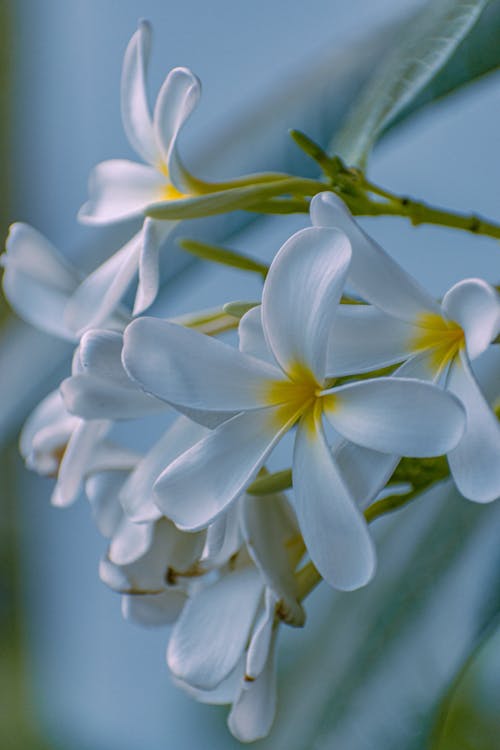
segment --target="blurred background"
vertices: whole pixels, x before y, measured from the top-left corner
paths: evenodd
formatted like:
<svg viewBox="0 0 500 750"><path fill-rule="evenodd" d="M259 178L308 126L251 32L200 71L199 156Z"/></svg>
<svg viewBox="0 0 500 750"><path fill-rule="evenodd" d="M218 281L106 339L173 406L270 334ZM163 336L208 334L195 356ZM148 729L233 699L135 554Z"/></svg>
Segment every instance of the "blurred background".
<svg viewBox="0 0 500 750"><path fill-rule="evenodd" d="M423 3L416 0L312 0L308 3L256 0L252 3L148 0L0 0L0 147L2 154L0 219L4 236L11 220L27 221L43 232L73 261L87 270L130 232L130 226L105 232L79 226L74 217L85 199L88 171L98 160L115 157L134 158L120 125L119 84L123 51L141 16L152 21L155 35L150 80L151 101L169 68L187 64L203 79L203 100L180 143L187 162L203 176L215 178L266 167L314 174L314 169L291 143L286 129L298 126L325 146L375 62L391 43L394 24ZM17 436L24 417L69 369L70 348L16 321L1 299L0 437L2 441L0 502L0 747L12 750L133 750L237 748L224 727L225 710L195 704L171 685L164 662L167 633L140 629L121 620L118 597L99 583L96 566L105 546L93 526L83 499L65 512L49 507L51 483L26 473L17 454ZM422 501L423 512L404 511L400 528L389 522L380 524L380 539L388 537L386 567L398 553L394 535L403 538L424 522L448 527L450 538L461 540L476 523L475 542L445 563L460 585L449 598L429 599L433 569L422 571L422 586L398 631L401 643L395 648L389 634L381 652L396 654L390 681L381 671L371 696L385 691L387 704L376 710L389 719L381 730L367 711L347 707L333 728L331 705L340 689L305 666L323 660L341 673L336 654L340 642L352 656L350 673L356 673L356 647L340 629L343 616L367 643L367 613L384 606L385 589L345 598L321 589L311 599L305 631L285 633L280 656L283 684L276 736L265 747L313 748L313 734L296 705L323 704L322 738L314 740L316 748L407 750L395 726L408 714L418 724L428 720L429 710L421 694L443 695L433 720L432 747L436 750L497 750L500 745L500 643L496 631L498 556L498 510L485 509L480 521L455 498L462 526L449 524L445 493ZM475 210L499 221L500 75L494 72L401 124L378 147L371 164L373 179L393 189L461 210ZM464 275L476 275L500 283L499 243L435 228L412 229L402 220L371 219L364 226L438 296ZM178 252L176 280L156 309L175 314L232 299L253 299L259 290L239 272L186 262ZM258 219L237 214L225 222L207 222L193 231L230 239L233 246L269 260L287 236L308 221L305 216ZM493 397L498 396L498 358L483 364ZM480 622L464 615L475 606L479 586L489 613ZM500 26L490 26L482 48L500 41ZM421 637L410 629L425 613L427 625ZM398 595L410 584L403 576L394 583ZM324 652L314 654L320 636Z"/></svg>

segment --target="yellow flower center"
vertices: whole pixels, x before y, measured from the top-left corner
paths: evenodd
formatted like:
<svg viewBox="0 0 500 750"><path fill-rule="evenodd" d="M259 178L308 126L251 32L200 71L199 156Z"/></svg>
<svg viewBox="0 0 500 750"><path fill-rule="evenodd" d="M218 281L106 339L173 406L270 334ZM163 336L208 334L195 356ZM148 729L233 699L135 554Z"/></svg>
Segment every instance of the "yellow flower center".
<svg viewBox="0 0 500 750"><path fill-rule="evenodd" d="M158 170L164 175L167 180L166 184L161 188L159 197L161 201L169 201L178 200L182 198L188 197L188 194L183 193L180 191L170 182L169 177L168 167L163 162L157 165Z"/></svg>
<svg viewBox="0 0 500 750"><path fill-rule="evenodd" d="M420 330L411 342L411 349L415 352L429 351L431 355L431 366L435 372L441 371L458 353L461 347L465 345L464 331L458 324L452 321L448 321L438 314L424 313L419 318L418 323Z"/></svg>
<svg viewBox="0 0 500 750"><path fill-rule="evenodd" d="M289 380L269 380L264 387L264 398L266 405L279 407L273 414L273 422L281 427L285 424L293 425L306 411L312 409L320 399L322 387L317 381L313 373L305 366L300 363L293 363L287 368Z"/></svg>

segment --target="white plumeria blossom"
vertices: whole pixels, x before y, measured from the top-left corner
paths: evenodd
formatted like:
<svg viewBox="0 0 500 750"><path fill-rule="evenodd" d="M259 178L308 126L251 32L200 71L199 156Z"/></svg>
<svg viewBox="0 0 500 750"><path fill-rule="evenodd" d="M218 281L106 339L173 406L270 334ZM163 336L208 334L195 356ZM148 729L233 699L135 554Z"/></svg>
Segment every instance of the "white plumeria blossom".
<svg viewBox="0 0 500 750"><path fill-rule="evenodd" d="M89 200L79 211L79 220L90 225L104 225L143 215L146 208L151 204L185 197L184 187L173 183L176 175L179 182L183 169L177 152L176 143L178 136L200 97L201 89L199 79L188 68L174 68L167 76L159 92L152 117L149 108L146 89L146 78L151 46L151 27L146 21L141 21L127 48L123 64L121 86L121 106L123 126L131 146L146 164L120 159L114 159L102 162L93 169L89 182ZM86 278L75 294L67 312L70 325L76 330L100 326L120 301L138 272L139 280L133 313L138 314L151 305L157 294L159 286L159 249L177 223L145 218L142 228L130 241Z"/></svg>
<svg viewBox="0 0 500 750"><path fill-rule="evenodd" d="M457 487L464 496L476 502L489 502L500 496L500 423L482 393L469 363L485 351L500 331L500 297L496 290L485 281L476 278L461 280L445 294L441 304L431 297L357 225L344 204L333 193L323 193L312 200L311 215L313 223L323 227L340 227L349 237L356 262L351 265L350 278L353 284L372 305L342 305L333 328L327 367L328 374L334 376L350 371L365 372L388 365L405 361L398 371L400 375L444 382L446 388L460 399L466 411L466 428L462 439L448 454L450 469Z"/></svg>
<svg viewBox="0 0 500 750"><path fill-rule="evenodd" d="M57 250L51 242L39 232L28 224L16 222L10 228L6 243L6 251L0 258L0 264L4 266L3 290L12 307L23 319L37 328L59 338L74 342L78 341L78 330L72 324L72 317L75 310L82 318L88 315L88 310L75 307L75 294L82 284L82 273L71 265ZM102 309L102 322L106 322L107 326L114 329L123 329L131 318L114 303L110 308Z"/></svg>
<svg viewBox="0 0 500 750"><path fill-rule="evenodd" d="M334 229L313 227L299 231L283 245L272 264L263 289L262 326L269 354L265 359L234 349L220 342L168 322L149 318L137 319L125 330L123 360L128 373L147 391L182 409L239 411L166 468L155 485L158 507L181 528L192 531L204 528L222 514L258 473L275 445L290 428L297 425L293 465L295 501L300 528L313 562L329 584L348 591L367 583L375 569L375 553L365 520L353 501L329 448L323 428L323 415L345 439L370 450L414 456L439 455L454 448L464 431L464 413L459 401L434 385L411 378L379 378L329 387L327 350L352 255L346 235Z"/></svg>
<svg viewBox="0 0 500 750"><path fill-rule="evenodd" d="M303 625L304 614L298 602L293 572L303 553L304 547L293 512L283 495L271 495L264 498L243 496L237 505L237 512L246 544L216 582L194 593L185 607L172 632L167 652L167 660L178 684L199 701L209 703L232 704L227 726L240 741L254 741L268 734L274 718L276 703L275 644L278 625L277 610L281 619L288 612L292 624ZM293 607L287 610L289 602Z"/></svg>

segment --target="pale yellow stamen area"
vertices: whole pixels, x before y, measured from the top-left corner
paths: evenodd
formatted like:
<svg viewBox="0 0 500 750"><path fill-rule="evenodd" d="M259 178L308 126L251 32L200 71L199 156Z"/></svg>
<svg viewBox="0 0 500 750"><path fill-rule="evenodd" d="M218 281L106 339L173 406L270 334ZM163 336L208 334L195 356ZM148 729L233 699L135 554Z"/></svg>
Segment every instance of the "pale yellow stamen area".
<svg viewBox="0 0 500 750"><path fill-rule="evenodd" d="M171 184L167 184L162 188L161 193L161 200L166 201L172 201L177 200L188 197L188 194L183 193L176 188Z"/></svg>
<svg viewBox="0 0 500 750"><path fill-rule="evenodd" d="M282 428L285 424L292 426L308 409L312 412L319 401L322 388L311 371L305 366L299 363L293 363L287 368L289 379L285 380L270 380L265 383L263 397L266 405L279 407L273 414L273 421Z"/></svg>
<svg viewBox="0 0 500 750"><path fill-rule="evenodd" d="M458 324L452 321L448 321L438 314L425 313L420 316L417 323L420 329L417 335L413 337L410 343L412 351L417 352L429 351L431 358L430 362L432 369L439 373L457 354L461 347L465 345L464 331Z"/></svg>
<svg viewBox="0 0 500 750"><path fill-rule="evenodd" d="M188 197L188 194L184 193L180 191L169 181L161 188L160 193L160 200L165 201L170 201L177 200ZM157 169L164 175L167 180L169 180L169 177L168 166L162 162L157 165Z"/></svg>

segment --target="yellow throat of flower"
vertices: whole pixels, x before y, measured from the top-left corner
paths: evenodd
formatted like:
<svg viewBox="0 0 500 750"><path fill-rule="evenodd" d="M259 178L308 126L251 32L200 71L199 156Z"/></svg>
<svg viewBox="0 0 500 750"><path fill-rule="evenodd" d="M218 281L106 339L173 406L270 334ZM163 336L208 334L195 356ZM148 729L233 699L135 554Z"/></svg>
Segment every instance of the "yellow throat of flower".
<svg viewBox="0 0 500 750"><path fill-rule="evenodd" d="M428 351L431 355L431 367L434 373L440 373L452 360L458 353L461 347L465 346L465 338L463 329L453 321L448 321L440 315L431 313L424 313L419 317L418 324L420 330L410 343L412 351L417 352Z"/></svg>
<svg viewBox="0 0 500 750"><path fill-rule="evenodd" d="M264 397L267 406L279 406L273 418L281 425L287 424L291 426L307 411L316 412L316 407L320 408L322 400L320 395L323 389L316 379L313 373L305 366L299 363L293 363L287 368L288 380L268 381L265 386Z"/></svg>

